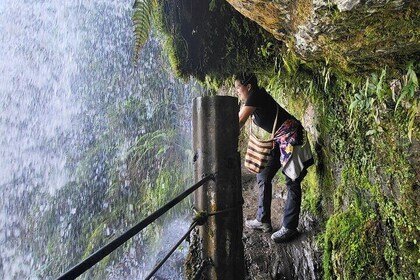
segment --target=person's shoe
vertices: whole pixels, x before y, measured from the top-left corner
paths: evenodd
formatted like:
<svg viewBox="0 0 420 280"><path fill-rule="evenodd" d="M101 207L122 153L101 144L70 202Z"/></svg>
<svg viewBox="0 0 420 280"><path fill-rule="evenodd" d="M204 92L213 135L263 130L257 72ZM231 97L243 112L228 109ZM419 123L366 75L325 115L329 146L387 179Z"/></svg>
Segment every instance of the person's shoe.
<svg viewBox="0 0 420 280"><path fill-rule="evenodd" d="M271 235L271 238L274 242L279 243L288 241L295 237L298 233L299 232L295 229L288 229L284 227L281 227L281 229L275 232Z"/></svg>
<svg viewBox="0 0 420 280"><path fill-rule="evenodd" d="M270 223L264 223L257 221L259 220L253 219L255 220L246 220L245 225L248 228L256 230L261 230L264 232L270 232L272 231L272 227Z"/></svg>

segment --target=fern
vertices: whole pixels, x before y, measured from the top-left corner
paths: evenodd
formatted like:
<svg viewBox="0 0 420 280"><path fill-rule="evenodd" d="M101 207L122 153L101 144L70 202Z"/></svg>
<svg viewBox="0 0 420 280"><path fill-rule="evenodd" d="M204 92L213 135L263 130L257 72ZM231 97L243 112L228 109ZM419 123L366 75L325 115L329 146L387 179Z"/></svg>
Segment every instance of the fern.
<svg viewBox="0 0 420 280"><path fill-rule="evenodd" d="M153 8L156 0L135 0L133 7L133 13L132 17L133 25L133 31L135 39L134 46L134 61L136 65L139 57L139 53L144 45L148 40L152 24L153 18Z"/></svg>
<svg viewBox="0 0 420 280"><path fill-rule="evenodd" d="M378 81L375 81L376 87L376 96L378 97L379 101L383 102L385 100L387 89L385 83L385 79L386 75L387 67L386 67L383 69Z"/></svg>

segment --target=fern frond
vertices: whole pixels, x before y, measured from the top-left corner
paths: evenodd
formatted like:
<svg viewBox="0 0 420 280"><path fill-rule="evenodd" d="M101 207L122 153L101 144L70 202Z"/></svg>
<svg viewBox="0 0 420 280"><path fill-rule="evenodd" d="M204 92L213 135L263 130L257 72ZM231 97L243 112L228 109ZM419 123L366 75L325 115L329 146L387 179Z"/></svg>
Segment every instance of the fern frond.
<svg viewBox="0 0 420 280"><path fill-rule="evenodd" d="M135 0L133 6L133 13L132 17L133 27L133 31L135 39L134 46L134 59L135 65L139 57L139 53L144 45L147 41L149 37L151 27L153 19L153 5L154 0Z"/></svg>

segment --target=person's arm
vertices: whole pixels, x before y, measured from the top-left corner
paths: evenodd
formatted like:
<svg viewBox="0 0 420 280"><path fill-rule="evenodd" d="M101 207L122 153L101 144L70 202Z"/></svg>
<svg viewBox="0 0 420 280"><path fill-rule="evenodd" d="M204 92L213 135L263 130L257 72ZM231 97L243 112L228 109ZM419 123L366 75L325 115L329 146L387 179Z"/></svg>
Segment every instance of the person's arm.
<svg viewBox="0 0 420 280"><path fill-rule="evenodd" d="M239 114L239 127L242 128L251 114L255 111L256 107L248 106L243 106L240 111Z"/></svg>

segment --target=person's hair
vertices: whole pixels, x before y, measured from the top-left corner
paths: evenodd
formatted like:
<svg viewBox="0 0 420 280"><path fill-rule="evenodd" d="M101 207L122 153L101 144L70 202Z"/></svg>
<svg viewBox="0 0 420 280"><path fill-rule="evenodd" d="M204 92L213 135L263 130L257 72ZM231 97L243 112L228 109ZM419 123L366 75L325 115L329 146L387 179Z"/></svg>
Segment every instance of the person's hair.
<svg viewBox="0 0 420 280"><path fill-rule="evenodd" d="M245 86L249 84L251 84L252 89L258 89L258 85L256 76L252 73L241 73L235 75L235 80L241 81L240 82L241 84Z"/></svg>

